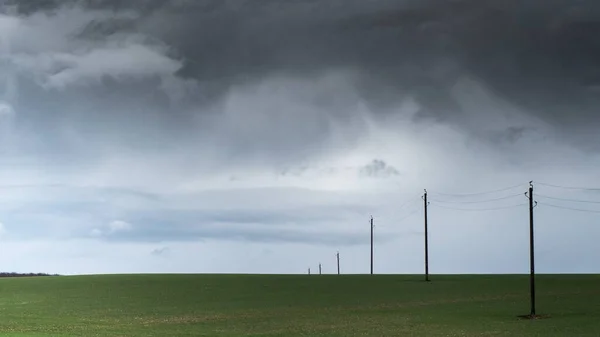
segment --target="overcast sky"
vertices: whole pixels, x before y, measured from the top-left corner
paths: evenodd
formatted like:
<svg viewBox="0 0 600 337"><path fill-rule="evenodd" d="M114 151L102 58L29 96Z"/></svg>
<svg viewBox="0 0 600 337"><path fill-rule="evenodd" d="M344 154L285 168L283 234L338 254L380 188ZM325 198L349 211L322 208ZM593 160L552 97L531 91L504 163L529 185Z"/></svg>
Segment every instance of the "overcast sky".
<svg viewBox="0 0 600 337"><path fill-rule="evenodd" d="M70 274L162 272L301 273L322 263L324 273L335 273L335 253L340 250L342 273L369 273L369 217L375 218L375 273L421 273L423 269L423 189L429 191L430 269L432 273L528 273L528 181L533 180L539 204L535 209L538 272L598 272L600 221L600 189L600 156L600 5L599 1L435 0L330 0L326 1L120 0L56 1L2 0L0 16L0 270ZM591 188L587 190L548 186Z"/></svg>

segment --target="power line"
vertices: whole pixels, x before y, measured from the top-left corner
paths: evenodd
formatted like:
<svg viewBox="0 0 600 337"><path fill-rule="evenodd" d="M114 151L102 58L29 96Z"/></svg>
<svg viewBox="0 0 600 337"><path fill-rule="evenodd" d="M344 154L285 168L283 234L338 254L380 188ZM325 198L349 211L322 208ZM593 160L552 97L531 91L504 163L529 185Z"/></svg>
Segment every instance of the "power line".
<svg viewBox="0 0 600 337"><path fill-rule="evenodd" d="M556 200L573 202L588 203L596 204L600 204L600 201L583 200L579 199L572 199L564 198L554 197L538 194L535 195L538 197L539 197Z"/></svg>
<svg viewBox="0 0 600 337"><path fill-rule="evenodd" d="M457 208L434 204L438 207L439 207L452 210L469 211L487 211L498 210L514 208L522 206L527 205L526 203L520 203L522 204L501 207L480 209L471 209Z"/></svg>
<svg viewBox="0 0 600 337"><path fill-rule="evenodd" d="M555 208L570 210L583 212L594 213L600 213L600 210L590 210L574 208L562 206L551 204L543 203L539 203L542 205L550 207Z"/></svg>
<svg viewBox="0 0 600 337"><path fill-rule="evenodd" d="M558 185L545 183L539 182L535 182L536 184L544 186L557 188L575 190L580 190L595 191L600 192L600 188L586 188L582 187L564 186Z"/></svg>
<svg viewBox="0 0 600 337"><path fill-rule="evenodd" d="M520 194L515 194L503 197L498 198L490 199L475 201L459 201L441 200L437 200L433 199L432 201L436 202L447 203L457 203L466 204L483 203L496 201L508 199L516 197L522 196L522 193L518 193Z"/></svg>
<svg viewBox="0 0 600 337"><path fill-rule="evenodd" d="M527 184L521 183L520 184L503 188L495 190L490 191L473 193L463 194L455 194L447 193L433 192L433 194L448 196L454 196L459 197L470 196L479 195L490 194L509 190L514 189L518 187L523 187Z"/></svg>
<svg viewBox="0 0 600 337"><path fill-rule="evenodd" d="M410 199L405 202L397 209L398 211L404 208L404 207L409 205L419 200L417 199L411 199L413 198Z"/></svg>
<svg viewBox="0 0 600 337"><path fill-rule="evenodd" d="M403 217L399 220L397 221L400 222L414 215L420 211L420 209L417 209L407 215Z"/></svg>

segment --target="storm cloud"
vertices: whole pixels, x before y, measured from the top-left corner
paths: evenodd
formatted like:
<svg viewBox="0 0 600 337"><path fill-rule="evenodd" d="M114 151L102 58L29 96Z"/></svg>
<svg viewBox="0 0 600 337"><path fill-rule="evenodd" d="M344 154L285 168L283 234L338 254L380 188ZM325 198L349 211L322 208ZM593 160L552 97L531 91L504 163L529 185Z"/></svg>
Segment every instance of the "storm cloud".
<svg viewBox="0 0 600 337"><path fill-rule="evenodd" d="M282 80L274 86L286 86L285 78L312 80L330 72L338 72L344 84L333 81L302 97L303 88L290 88L299 99L324 108L331 118L346 120L354 113L345 109L356 100L367 102L374 114L399 113L397 107L403 100L414 99L418 105L414 118L431 118L474 130L482 126L465 123L474 109L484 109L486 101L473 107L473 89L490 91L497 100L505 100L523 114L537 118L553 127L558 134L575 141L596 141L599 74L598 63L600 48L594 36L599 32L600 5L592 1L569 1L533 2L526 6L516 1L382 1L346 1L292 1L284 5L275 1L246 2L174 1L100 1L40 2L40 12L33 5L16 2L29 16L5 19L8 29L3 29L4 44L10 47L11 60L39 83L52 88L80 90L95 97L109 95L122 101L136 92L134 105L168 103L152 92L159 87L177 99L177 112L166 118L188 122L194 118L180 110L185 105L188 114L198 115L198 104L209 105L231 100L232 92L274 77ZM303 120L308 112L298 111L293 118L301 122L304 130L313 129L318 140L330 131L323 116L311 116L311 124ZM516 121L516 125L499 126L508 134L528 121ZM264 89L275 95L274 89L266 85ZM472 81L469 86L460 85L466 80ZM107 92L108 87L121 89Z"/></svg>

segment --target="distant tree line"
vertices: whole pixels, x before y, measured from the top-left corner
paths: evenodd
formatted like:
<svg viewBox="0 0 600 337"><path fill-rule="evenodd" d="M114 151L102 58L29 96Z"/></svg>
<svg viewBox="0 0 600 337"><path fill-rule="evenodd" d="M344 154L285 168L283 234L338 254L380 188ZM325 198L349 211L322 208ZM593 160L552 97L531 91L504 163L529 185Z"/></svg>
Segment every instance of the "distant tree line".
<svg viewBox="0 0 600 337"><path fill-rule="evenodd" d="M37 273L26 273L4 272L0 272L0 278L13 277L31 277L50 276L60 276L57 274Z"/></svg>

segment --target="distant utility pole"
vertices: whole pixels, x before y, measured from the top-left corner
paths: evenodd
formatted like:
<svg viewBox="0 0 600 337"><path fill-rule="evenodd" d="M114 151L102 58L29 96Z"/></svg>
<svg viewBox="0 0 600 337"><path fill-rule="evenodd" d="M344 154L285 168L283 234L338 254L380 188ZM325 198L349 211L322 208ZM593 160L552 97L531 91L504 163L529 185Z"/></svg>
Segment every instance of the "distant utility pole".
<svg viewBox="0 0 600 337"><path fill-rule="evenodd" d="M312 274L311 273L311 271L309 267L308 269L308 275Z"/></svg>
<svg viewBox="0 0 600 337"><path fill-rule="evenodd" d="M373 265L374 257L373 238L373 231L374 229L373 218L372 215L370 220L371 234L371 248L370 267L370 274L373 275Z"/></svg>
<svg viewBox="0 0 600 337"><path fill-rule="evenodd" d="M427 191L425 188L423 197L424 203L424 216L425 238L425 279L428 283L429 279L429 273L428 252L428 213L427 209L429 204L427 200Z"/></svg>
<svg viewBox="0 0 600 337"><path fill-rule="evenodd" d="M321 275L321 263L319 263L319 275Z"/></svg>
<svg viewBox="0 0 600 337"><path fill-rule="evenodd" d="M534 243L534 225L533 208L537 205L537 201L534 201L533 188L533 181L530 181L529 193L528 196L529 202L530 224L529 228L530 236L530 286L531 306L530 317L534 318L536 314L535 303L535 266Z"/></svg>
<svg viewBox="0 0 600 337"><path fill-rule="evenodd" d="M340 275L340 257L339 250L336 254L337 262L337 274Z"/></svg>

